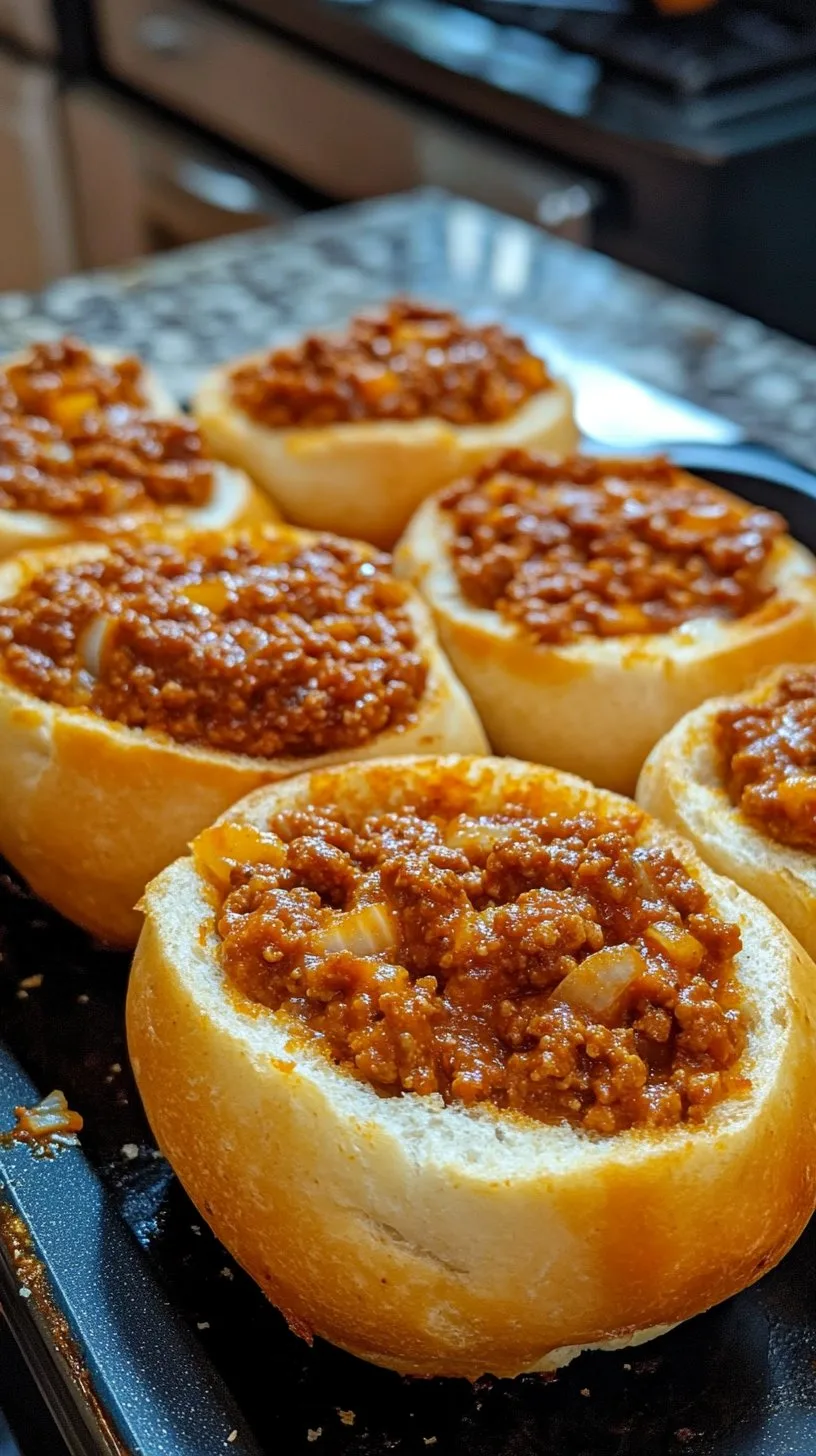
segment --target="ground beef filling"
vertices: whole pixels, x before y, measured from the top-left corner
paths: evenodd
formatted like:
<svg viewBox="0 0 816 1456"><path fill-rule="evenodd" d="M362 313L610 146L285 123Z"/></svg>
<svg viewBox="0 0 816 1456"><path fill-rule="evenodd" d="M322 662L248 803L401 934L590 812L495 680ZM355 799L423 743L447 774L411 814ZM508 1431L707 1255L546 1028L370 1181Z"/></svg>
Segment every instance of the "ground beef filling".
<svg viewBox="0 0 816 1456"><path fill-rule="evenodd" d="M319 1039L328 1055L381 1093L439 1093L447 1103L489 1104L548 1122L566 1121L605 1135L630 1127L698 1123L719 1099L749 1086L737 1067L747 1037L732 961L741 944L738 930L714 914L703 889L669 850L638 846L639 813L613 824L586 814L571 820L532 818L514 807L490 817L384 814L352 823L337 811L278 813L264 832L245 825L216 826L196 842L198 862L223 896L218 919L221 962L228 977L253 1000L288 1014Z"/></svg>
<svg viewBox="0 0 816 1456"><path fill-rule="evenodd" d="M177 741L251 756L308 755L359 747L376 734L408 725L415 717L427 672L406 607L406 588L389 575L387 558L330 537L298 550L285 537L209 548L119 543L102 558L44 571L10 600L0 603L0 658L5 672L21 687L40 698L72 708L84 708L129 727L164 733Z"/></svg>
<svg viewBox="0 0 816 1456"><path fill-rule="evenodd" d="M735 806L764 833L785 844L816 852L816 668L798 668L785 672L770 695L760 703L727 708L718 714L715 731L729 793Z"/></svg>
<svg viewBox="0 0 816 1456"><path fill-rule="evenodd" d="M451 558L464 597L476 607L493 609L544 644L565 644L582 638L664 633L698 617L741 618L763 606L772 596L766 568L786 525L779 515L743 504L684 474L664 459L612 462L580 457L563 462L514 450L480 470L474 479L451 486L440 499L452 527Z"/></svg>
<svg viewBox="0 0 816 1456"><path fill-rule="evenodd" d="M119 404L86 414L71 427L58 427L44 418L0 414L0 509L33 511L62 517L85 516L106 519L131 511L147 512L168 506L197 507L207 503L213 488L213 467L197 427L183 420L155 420Z"/></svg>
<svg viewBox="0 0 816 1456"><path fill-rule="evenodd" d="M104 363L78 341L67 338L32 345L21 361L8 364L0 373L0 408L4 413L36 417L48 420L61 428L75 425L90 411L116 404L144 410L149 404L144 387L143 367L137 358L130 356Z"/></svg>
<svg viewBox="0 0 816 1456"><path fill-rule="evenodd" d="M461 426L505 420L535 395L553 386L543 361L531 354L521 338L507 333L498 325L470 326L452 312L397 299L381 311L353 318L343 334L310 336L293 347L277 349L264 358L234 369L230 381L233 402L242 410L268 427L316 426L366 420L414 420L433 416Z"/></svg>

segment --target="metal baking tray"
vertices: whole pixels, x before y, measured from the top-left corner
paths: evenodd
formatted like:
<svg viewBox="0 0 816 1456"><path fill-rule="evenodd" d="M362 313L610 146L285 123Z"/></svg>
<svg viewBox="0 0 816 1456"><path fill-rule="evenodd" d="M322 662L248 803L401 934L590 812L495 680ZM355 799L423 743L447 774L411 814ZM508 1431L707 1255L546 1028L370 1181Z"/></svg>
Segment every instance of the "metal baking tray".
<svg viewBox="0 0 816 1456"><path fill-rule="evenodd" d="M80 1144L45 1160L19 1144L0 1144L0 1305L72 1456L206 1456L220 1452L324 1456L538 1456L671 1456L797 1456L816 1451L816 1220L778 1268L751 1289L656 1341L628 1352L585 1355L556 1376L477 1382L408 1379L371 1367L318 1341L311 1347L296 1337L209 1232L153 1144L129 1070L123 1016L128 959L101 948L39 903L10 871L0 867L0 1131L13 1126L13 1108L59 1086L86 1121ZM702 427L699 445L690 430L673 455L756 501L782 509L802 540L816 549L816 477L764 450Z"/></svg>

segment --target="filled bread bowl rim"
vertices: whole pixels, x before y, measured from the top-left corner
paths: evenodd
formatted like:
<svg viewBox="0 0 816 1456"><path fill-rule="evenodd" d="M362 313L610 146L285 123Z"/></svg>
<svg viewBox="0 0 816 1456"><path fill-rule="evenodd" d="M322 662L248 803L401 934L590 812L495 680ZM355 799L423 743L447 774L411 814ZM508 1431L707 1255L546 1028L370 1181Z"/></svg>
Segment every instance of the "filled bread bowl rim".
<svg viewBox="0 0 816 1456"><path fill-rule="evenodd" d="M805 849L780 842L752 823L732 801L725 782L714 733L720 711L763 700L793 664L779 666L743 694L711 699L679 721L655 747L644 765L637 787L637 800L645 809L689 839L703 859L721 874L728 876L765 902L783 921L812 957L816 954L816 856Z"/></svg>
<svg viewBox="0 0 816 1456"><path fill-rule="evenodd" d="M590 637L559 645L539 643L493 609L474 606L462 594L449 553L453 527L437 496L422 503L394 551L395 570L415 585L431 608L443 647L472 697L494 749L573 771L617 792L633 793L642 764L657 740L686 712L717 691L737 691L754 679L759 671L781 660L807 660L816 656L816 562L808 549L786 536L777 542L767 568L767 579L775 588L776 601L740 619L725 620L702 616L665 633L602 638Z"/></svg>
<svg viewBox="0 0 816 1456"><path fill-rule="evenodd" d="M61 515L10 509L0 510L0 560L24 551L80 541L84 538L125 534L140 530L192 532L219 531L277 519L277 513L271 501L258 491L244 472L213 461L213 486L209 501L201 506L193 507L174 505L130 511L109 517L93 518L82 515Z"/></svg>
<svg viewBox="0 0 816 1456"><path fill-rule="evenodd" d="M816 1197L816 1129L809 1111L816 1067L813 1033L816 992L812 963L766 908L700 864L689 846L651 822L644 835L671 846L702 880L716 909L740 924L745 940L738 971L752 1025L744 1066L753 1083L750 1094L718 1103L701 1127L623 1132L610 1138L407 1094L386 1099L329 1062L291 1023L241 996L218 968L212 895L189 857L169 867L145 892L146 920L135 958L128 999L128 1038L137 1081L154 1133L192 1199L226 1245L301 1333L322 1335L358 1355L406 1373L476 1376L556 1368L584 1348L637 1343L737 1292L782 1257L808 1220ZM632 809L601 790L546 769L513 760L442 759L374 760L302 776L252 794L224 817L263 824L274 809L330 802L395 806L438 774L456 775L488 804L532 784L587 807Z"/></svg>
<svg viewBox="0 0 816 1456"><path fill-rule="evenodd" d="M306 527L342 531L387 547L392 545L423 498L496 452L513 447L549 449L557 453L570 453L578 442L571 393L561 380L531 397L504 421L458 426L436 416L407 421L382 419L276 429L260 423L232 402L229 381L235 368L265 357L259 354L224 365L205 375L196 393L192 409L214 454L245 469L269 493L287 519Z"/></svg>

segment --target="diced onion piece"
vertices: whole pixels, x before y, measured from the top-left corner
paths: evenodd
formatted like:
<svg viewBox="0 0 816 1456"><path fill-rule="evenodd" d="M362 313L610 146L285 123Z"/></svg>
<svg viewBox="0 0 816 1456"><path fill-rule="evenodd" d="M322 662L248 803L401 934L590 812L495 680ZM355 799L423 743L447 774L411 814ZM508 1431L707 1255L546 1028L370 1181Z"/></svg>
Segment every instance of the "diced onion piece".
<svg viewBox="0 0 816 1456"><path fill-rule="evenodd" d="M705 953L703 945L684 927L671 921L658 921L648 927L645 936L649 943L665 954L674 965L683 970L696 970L702 962Z"/></svg>
<svg viewBox="0 0 816 1456"><path fill-rule="evenodd" d="M520 380L529 390L543 390L549 382L549 378L544 362L534 355L529 354L517 361L515 365L515 371Z"/></svg>
<svg viewBox="0 0 816 1456"><path fill-rule="evenodd" d="M197 863L217 886L225 889L229 886L232 868L237 865L269 865L279 869L286 861L286 847L284 841L270 831L263 831L250 824L228 822L212 826L197 837L193 847Z"/></svg>
<svg viewBox="0 0 816 1456"><path fill-rule="evenodd" d="M610 1019L628 989L646 971L646 962L640 951L632 945L624 944L600 950L589 955L565 976L553 993L554 999L565 1001L577 1011L590 1013L601 1020Z"/></svg>
<svg viewBox="0 0 816 1456"><path fill-rule="evenodd" d="M358 377L358 387L366 402L374 404L392 394L399 389L399 379L392 371L385 368L361 371Z"/></svg>
<svg viewBox="0 0 816 1456"><path fill-rule="evenodd" d="M498 824L488 819L471 819L463 814L453 819L447 827L445 835L445 843L448 848L462 850L468 857L485 856L500 843L507 840L511 832L507 824Z"/></svg>
<svg viewBox="0 0 816 1456"><path fill-rule="evenodd" d="M17 1134L38 1139L60 1134L77 1133L81 1131L83 1126L83 1119L81 1115L69 1109L66 1098L61 1091L56 1090L33 1107L16 1107Z"/></svg>
<svg viewBox="0 0 816 1456"><path fill-rule="evenodd" d="M181 588L181 594L195 605L203 607L216 614L222 612L229 603L230 595L229 590L225 582L219 578L210 578L198 582L190 583Z"/></svg>
<svg viewBox="0 0 816 1456"><path fill-rule="evenodd" d="M777 792L781 803L786 812L795 815L802 811L813 812L816 808L816 776L803 772L792 774L778 783Z"/></svg>
<svg viewBox="0 0 816 1456"><path fill-rule="evenodd" d="M77 642L77 653L86 671L96 680L100 677L104 652L110 641L114 623L113 619L97 614L81 632Z"/></svg>
<svg viewBox="0 0 816 1456"><path fill-rule="evenodd" d="M377 903L335 915L329 923L316 932L312 939L312 953L332 954L346 952L359 957L373 956L395 950L398 943L398 928L395 918L385 904Z"/></svg>
<svg viewBox="0 0 816 1456"><path fill-rule="evenodd" d="M54 422L63 428L68 428L80 422L85 415L97 407L97 397L92 391L75 391L70 393L59 395L51 404L51 415Z"/></svg>

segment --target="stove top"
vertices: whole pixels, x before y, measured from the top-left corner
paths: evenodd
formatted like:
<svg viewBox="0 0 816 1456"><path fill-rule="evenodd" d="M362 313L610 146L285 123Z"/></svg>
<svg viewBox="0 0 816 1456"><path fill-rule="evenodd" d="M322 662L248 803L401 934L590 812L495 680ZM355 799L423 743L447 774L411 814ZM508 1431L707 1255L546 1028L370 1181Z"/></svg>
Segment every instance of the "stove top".
<svg viewBox="0 0 816 1456"><path fill-rule="evenodd" d="M659 85L681 96L697 96L803 66L816 59L816 17L812 0L807 3L744 3L723 4L711 11L676 18L646 12L624 0L596 0L582 4L518 3L514 0L458 0L461 7L511 28L535 33L573 51L588 54L625 73Z"/></svg>

